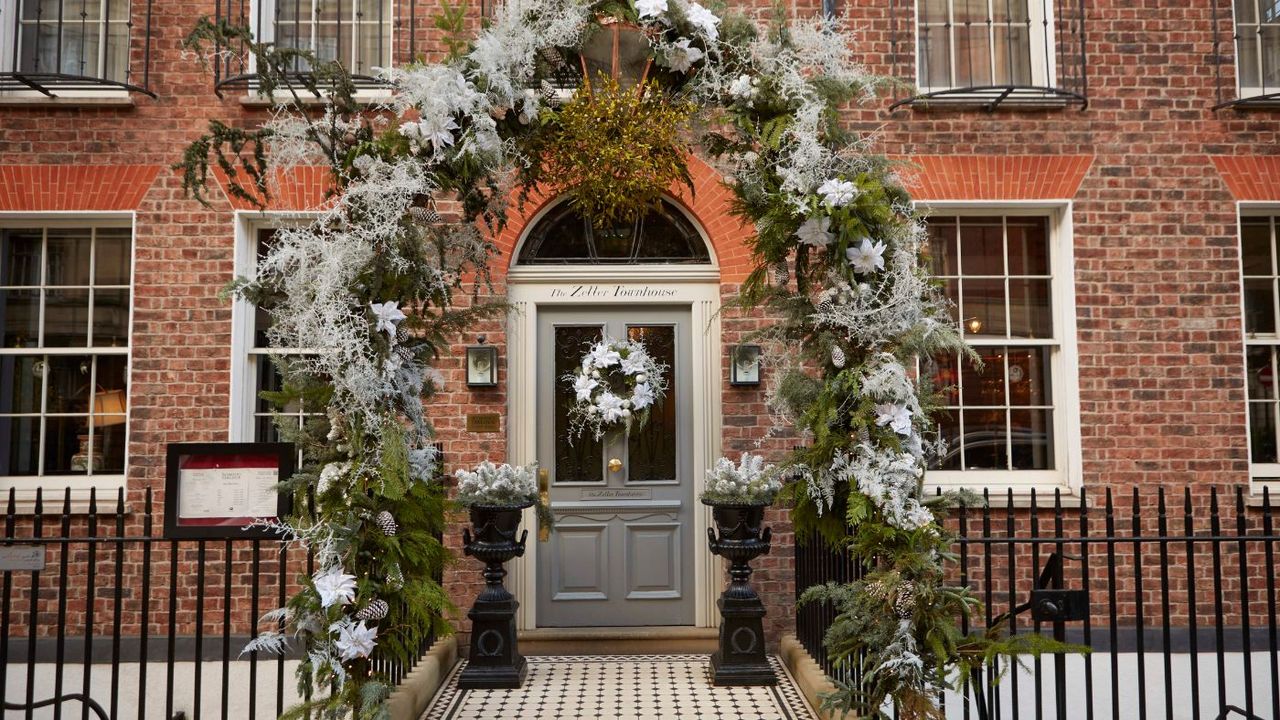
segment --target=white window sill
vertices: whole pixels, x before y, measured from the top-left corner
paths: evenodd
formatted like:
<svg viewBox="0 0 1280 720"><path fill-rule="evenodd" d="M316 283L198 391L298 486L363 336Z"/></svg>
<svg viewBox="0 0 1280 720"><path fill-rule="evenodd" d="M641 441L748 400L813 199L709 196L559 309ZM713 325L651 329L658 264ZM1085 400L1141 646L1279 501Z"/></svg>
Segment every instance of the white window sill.
<svg viewBox="0 0 1280 720"><path fill-rule="evenodd" d="M37 488L44 488L41 497L41 515L60 515L68 509L66 490L70 489L69 514L88 514L91 508L90 497L92 491L96 490L96 509L98 515L112 515L116 512L120 490L126 486L126 475L115 476L33 477L0 477L0 514L7 513L10 488L14 489L15 513L19 515L36 515L36 504Z"/></svg>
<svg viewBox="0 0 1280 720"><path fill-rule="evenodd" d="M939 490L943 492L966 490L980 496L986 491L990 507L1030 508L1034 492L1036 508L1041 509L1052 509L1058 501L1064 508L1081 507L1082 499L1079 488L1071 486L1059 471L929 471L925 478L925 497L933 497ZM1090 497L1089 504L1096 504L1098 499Z"/></svg>
<svg viewBox="0 0 1280 720"><path fill-rule="evenodd" d="M81 107L132 107L136 105L133 95L127 92L118 92L113 90L100 93L90 93L50 97L38 92L22 93L0 93L0 106L31 106L76 108Z"/></svg>
<svg viewBox="0 0 1280 720"><path fill-rule="evenodd" d="M286 89L281 89L276 91L274 100L262 94L256 93L250 93L240 97L239 102L243 107L252 108L268 108L282 105L292 104L292 94ZM391 99L392 95L391 90L358 90L353 97L357 103L369 106L382 104ZM316 97L308 92L300 91L301 105L309 107L315 106L319 107L329 104L330 100L327 96Z"/></svg>

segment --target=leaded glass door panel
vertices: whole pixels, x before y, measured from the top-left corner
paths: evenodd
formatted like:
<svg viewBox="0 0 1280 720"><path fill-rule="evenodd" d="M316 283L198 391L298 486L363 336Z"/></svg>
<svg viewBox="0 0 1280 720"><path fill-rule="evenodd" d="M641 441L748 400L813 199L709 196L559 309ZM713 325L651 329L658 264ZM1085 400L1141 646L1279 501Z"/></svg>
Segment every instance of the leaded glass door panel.
<svg viewBox="0 0 1280 720"><path fill-rule="evenodd" d="M538 318L537 444L541 469L546 471L556 530L537 550L538 627L692 625L694 621L692 456L691 452L690 317L689 308L612 308L604 309L542 308ZM641 341L667 368L667 397L653 409L647 426L626 433L614 431L601 440L570 436L568 414L575 397L564 376L578 366L589 347L603 336Z"/></svg>

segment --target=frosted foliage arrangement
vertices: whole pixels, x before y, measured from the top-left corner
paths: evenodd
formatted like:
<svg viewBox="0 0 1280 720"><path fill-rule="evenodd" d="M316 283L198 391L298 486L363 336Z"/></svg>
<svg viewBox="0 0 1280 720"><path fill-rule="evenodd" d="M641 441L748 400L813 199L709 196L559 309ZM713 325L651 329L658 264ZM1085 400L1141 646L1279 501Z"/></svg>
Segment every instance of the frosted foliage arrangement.
<svg viewBox="0 0 1280 720"><path fill-rule="evenodd" d="M718 503L767 504L772 502L782 487L777 467L766 463L763 456L743 452L737 465L727 458L718 458L712 469L707 472L706 488L702 495L704 501Z"/></svg>
<svg viewBox="0 0 1280 720"><path fill-rule="evenodd" d="M456 500L467 507L481 505L500 506L522 505L534 502L537 498L538 492L535 476L536 466L514 466L504 463L498 466L489 461L485 461L471 470L458 469L455 474L458 482Z"/></svg>
<svg viewBox="0 0 1280 720"><path fill-rule="evenodd" d="M905 718L937 717L936 694L972 657L1014 651L988 636L961 639L956 619L977 604L942 579L948 543L935 508L920 497L930 429L928 396L907 371L919 357L962 350L945 304L922 270L923 230L892 164L872 152L872 139L840 127L840 108L873 96L879 81L853 61L850 30L840 18L755 18L686 0L508 0L472 39L451 39L445 60L381 70L392 91L384 107L371 111L354 100L354 86L341 67L304 55L311 77L274 71L294 65L295 51L254 43L247 32L201 20L187 47L231 35L251 43L266 92L290 91L262 127L246 130L215 122L184 154L183 183L198 199L212 165L224 172L229 194L262 203L278 177L299 165L328 164L335 190L313 223L279 231L254 279L237 281L234 292L270 310L272 346L304 350L277 357L286 383L271 399L325 412L301 427L280 426L304 451L304 468L283 486L304 510L292 518L259 523L313 552L317 570L285 607L266 615L251 649L279 651L295 639L306 648L298 679L310 700L291 716L386 718L390 686L370 658L408 659L449 608L444 592L432 578L442 562L443 495L431 426L422 403L444 383L434 364L457 332L502 308L484 300L494 232L502 227L513 185L537 164L537 129L556 122L556 94L534 91L554 58L572 56L601 25L622 20L644 33L658 76L673 96L700 106L686 133L725 173L737 214L757 231L748 241L757 267L741 288L741 305L771 307L778 321L759 332L762 345L792 349L770 359L769 407L806 442L773 468L756 455L718 462L709 477L710 493L767 501L780 491L800 531L815 528L868 560L865 581L809 591L841 611L827 641L834 658L862 665L869 684L839 688L826 703L874 717L891 699ZM661 400L662 374L638 345L605 343L570 379L585 412L611 421L583 425L596 435ZM532 468L486 465L458 474L463 504L536 496ZM316 93L325 79L331 105L319 114L304 103L295 81ZM616 366L620 388L605 399L602 381ZM467 303L454 300L463 287L473 289Z"/></svg>

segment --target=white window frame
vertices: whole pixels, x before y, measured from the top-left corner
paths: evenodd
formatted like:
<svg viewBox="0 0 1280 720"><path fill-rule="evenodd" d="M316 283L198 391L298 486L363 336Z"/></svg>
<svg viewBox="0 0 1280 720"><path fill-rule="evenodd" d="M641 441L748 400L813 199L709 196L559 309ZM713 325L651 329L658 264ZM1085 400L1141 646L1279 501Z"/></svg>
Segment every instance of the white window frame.
<svg viewBox="0 0 1280 720"><path fill-rule="evenodd" d="M1243 81L1243 76L1241 72L1241 58L1240 45L1246 41L1242 33L1237 16L1235 0L1232 1L1233 38L1241 38L1235 48L1236 79L1237 85L1238 99L1244 99L1268 95L1280 94L1280 82L1274 87L1267 88L1263 86L1246 86ZM1257 66L1255 70L1260 81L1263 74L1264 45L1261 40L1257 38L1256 29L1263 25L1271 25L1276 32L1275 42L1280 45L1280 16L1271 22L1264 23L1259 16L1258 21L1250 24L1254 29L1247 41L1255 45ZM1260 12L1259 0L1250 0L1254 5L1255 12Z"/></svg>
<svg viewBox="0 0 1280 720"><path fill-rule="evenodd" d="M1030 45L1031 86L1049 88L1056 87L1056 20L1052 3L1065 0L1027 0L1030 28L1028 40ZM947 44L950 55L948 64L949 82L943 85L926 85L927 69L923 64L919 49L921 24L920 3L926 0L916 0L913 29L915 33L913 40L918 92L923 95L950 90L962 90L966 88L1003 87L993 82L986 86L955 84L957 62L956 37L957 25L954 19L954 4L960 0L947 0L949 31L951 35ZM991 77L995 79L995 37L989 33L988 38L991 60ZM994 17L994 5L1004 0L986 0L988 4L988 17ZM947 93L947 98L962 99L966 97L965 93ZM974 99L988 99L987 94L974 92ZM1039 38L1037 30L1043 28L1043 36ZM1035 91L1022 91L1019 95ZM997 32L993 24L992 33Z"/></svg>
<svg viewBox="0 0 1280 720"><path fill-rule="evenodd" d="M132 237L130 249L130 299L127 323L127 343L124 348L41 348L43 354L106 354L123 355L126 363L126 385L128 392L124 463L121 474L0 476L0 505L6 502L10 488L14 489L18 512L33 512L37 488L42 488L45 513L62 511L66 489L70 490L72 512L88 511L91 492L95 490L99 512L113 512L118 491L126 487L130 466L130 446L134 431L132 399L135 395L133 344L136 298L137 231L136 216L133 212L93 213L54 211L37 213L19 212L0 212L0 226L7 228L31 227L54 228L112 227L129 229ZM0 354L32 354L11 352L6 348L0 348Z"/></svg>
<svg viewBox="0 0 1280 720"><path fill-rule="evenodd" d="M973 346L1021 346L1038 345L1050 347L1050 373L1053 414L1055 469L1048 470L929 470L925 477L927 489L962 489L999 491L991 497L993 502L1003 501L1007 489L1012 489L1015 501L1024 502L1034 489L1043 502L1051 502L1055 490L1067 497L1077 497L1083 484L1079 401L1077 336L1073 247L1072 201L1017 201L995 202L955 201L921 201L916 204L928 215L965 216L1048 217L1051 283L1050 292L1055 340L1051 341L1007 339L970 339Z"/></svg>
<svg viewBox="0 0 1280 720"><path fill-rule="evenodd" d="M19 22L6 16L4 9L0 9L0 72L14 72L19 69L13 65L19 39L17 27ZM54 88L50 90L56 98L128 98L129 90L118 85L103 85L98 87ZM111 23L127 22L132 16L132 0L109 0L114 3L129 3L129 10L124 21L104 19L94 22L100 25L98 59L99 74L84 76L90 78L103 78L106 61L108 29ZM50 100L45 94L33 89L0 91L0 98ZM128 28L124 50L126 72L129 68L132 50L132 28ZM21 9L18 4L25 2L38 2L38 0L18 0L11 6L5 7L20 17ZM108 0L98 0L101 11L105 11ZM127 77L115 80L121 82L127 81ZM72 0L60 0L64 5Z"/></svg>
<svg viewBox="0 0 1280 720"><path fill-rule="evenodd" d="M250 0L250 28L255 39L262 43L275 42L275 24L273 20L277 4L295 0ZM388 45L386 54L379 66L388 67L394 65L396 34L396 10L398 3L391 0L389 17L385 21L388 31ZM390 97L391 92L389 88L377 88L364 87L357 89L356 98ZM343 65L350 72L355 72L351 66L355 59L356 45L354 41L356 34L353 30L352 35L353 40L350 50L350 57L343 59ZM343 18L344 26L349 19L353 28L356 23L355 19L357 6L356 0L350 0L351 4L350 18ZM249 58L249 73L256 73L256 57ZM315 51L315 30L316 24L313 20L310 49ZM375 76L372 68L366 68L360 75ZM318 0L296 0L301 3L314 5Z"/></svg>
<svg viewBox="0 0 1280 720"><path fill-rule="evenodd" d="M256 306L241 297L235 297L232 306L232 325L229 430L229 442L256 442L255 421L258 396L257 379L258 364L268 361L271 354L299 354L311 351L292 349L265 349L256 347L254 343ZM317 217L318 213L290 211L286 212L236 211L235 219L234 273L236 277L252 278L256 276L257 262L257 233L262 230L305 224Z"/></svg>
<svg viewBox="0 0 1280 720"><path fill-rule="evenodd" d="M1240 326L1242 331L1241 368L1247 376L1248 368L1247 354L1249 346L1280 346L1280 326L1275 334L1262 334L1251 337L1246 329L1244 296L1243 217L1275 217L1280 223L1280 203L1270 202L1237 202L1237 223L1236 232L1239 266L1237 272L1240 294ZM1268 488L1274 503L1280 502L1280 463L1253 463L1252 458L1252 432L1250 427L1249 410L1248 381L1245 377L1243 409L1245 418L1246 455L1249 465L1250 489L1252 495L1260 497L1264 487ZM1280 296L1272 301L1280 302Z"/></svg>

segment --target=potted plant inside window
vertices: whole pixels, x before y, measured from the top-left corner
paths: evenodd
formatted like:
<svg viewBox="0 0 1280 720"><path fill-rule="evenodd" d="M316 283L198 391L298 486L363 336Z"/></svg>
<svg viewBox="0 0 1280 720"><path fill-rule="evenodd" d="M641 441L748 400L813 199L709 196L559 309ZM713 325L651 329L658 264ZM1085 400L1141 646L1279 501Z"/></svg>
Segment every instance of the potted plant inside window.
<svg viewBox="0 0 1280 720"><path fill-rule="evenodd" d="M484 574L486 588L477 598L468 614L472 622L469 663L459 678L459 686L465 688L515 688L521 685L527 673L526 661L518 651L514 616L519 604L503 584L506 573L504 562L524 554L527 530L517 537L523 509L537 505L541 522L550 523L549 511L540 501L535 477L536 466L497 465L485 460L472 470L459 470L454 474L458 480L456 502L469 510L472 529L464 529L464 553L486 563Z"/></svg>
<svg viewBox="0 0 1280 720"><path fill-rule="evenodd" d="M722 618L719 636L719 648L711 657L711 671L714 685L776 685L777 678L765 655L762 618L765 614L763 604L749 582L752 571L748 563L753 559L770 551L771 529L761 530L765 508L771 505L781 487L778 468L765 463L763 457L744 452L737 466L727 458L719 458L708 474L706 489L701 496L701 502L711 507L716 529L707 528L710 550L730 561L731 583L717 602Z"/></svg>

